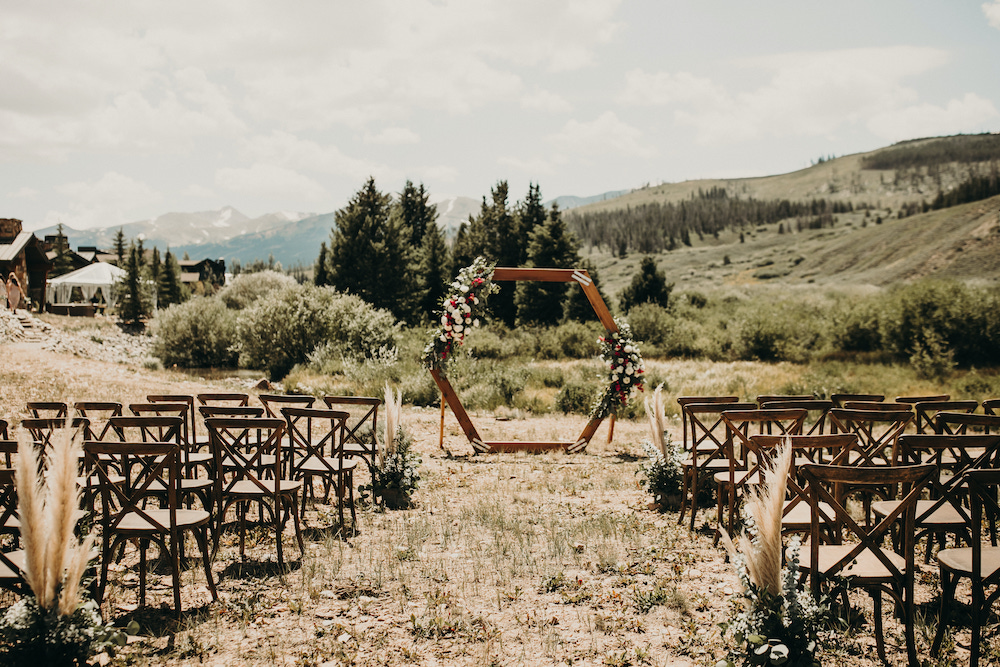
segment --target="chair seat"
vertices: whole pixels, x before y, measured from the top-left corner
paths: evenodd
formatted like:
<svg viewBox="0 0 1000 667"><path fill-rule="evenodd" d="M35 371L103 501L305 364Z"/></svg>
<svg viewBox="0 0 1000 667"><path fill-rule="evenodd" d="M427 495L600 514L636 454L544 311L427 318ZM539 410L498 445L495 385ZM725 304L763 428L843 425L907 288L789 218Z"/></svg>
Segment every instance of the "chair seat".
<svg viewBox="0 0 1000 667"><path fill-rule="evenodd" d="M727 459L716 458L705 462L700 460L697 467L701 470L719 470L723 469L728 470L729 463ZM682 466L689 469L693 467L693 461L691 458L687 458L682 462Z"/></svg>
<svg viewBox="0 0 1000 667"><path fill-rule="evenodd" d="M269 490L265 492L255 483L251 480L241 480L236 482L224 492L228 495L235 496L243 496L260 497L274 495L275 480L261 480L261 483ZM283 480L278 480L278 493L283 494L292 493L298 491L302 485L301 481Z"/></svg>
<svg viewBox="0 0 1000 667"><path fill-rule="evenodd" d="M167 532L156 526L137 512L129 512L119 522L115 530L119 532L134 532L138 533L161 532ZM177 527L181 529L199 526L207 523L211 517L206 510L182 509L176 509L176 515ZM143 511L153 520L160 523L167 531L170 524L170 511L166 509L147 509Z"/></svg>
<svg viewBox="0 0 1000 667"><path fill-rule="evenodd" d="M15 515L12 515L6 519L0 527L0 532L10 533L20 531L21 523L19 517ZM73 512L73 520L74 524L77 523L87 516L88 512L81 509L75 509Z"/></svg>
<svg viewBox="0 0 1000 667"><path fill-rule="evenodd" d="M972 569L972 547L946 549L939 551L937 557L940 564L951 571L971 577ZM983 547L982 552L981 575L984 579L1000 571L1000 547Z"/></svg>
<svg viewBox="0 0 1000 667"><path fill-rule="evenodd" d="M855 561L846 565L838 571L838 575L852 577L856 580L875 583L893 581L895 577L875 554L866 549L862 551L855 557ZM819 545L819 572L827 573L839 560L854 548L857 544L845 544L841 545ZM904 558L887 549L881 553L901 572L905 574L906 562ZM803 546L800 555L800 568L809 571L813 570L810 549Z"/></svg>
<svg viewBox="0 0 1000 667"><path fill-rule="evenodd" d="M213 460L213 456L211 452L188 452L185 457L188 464L197 464L208 463Z"/></svg>
<svg viewBox="0 0 1000 667"><path fill-rule="evenodd" d="M920 527L941 526L965 526L967 522L954 506L947 502L933 511L930 515L921 518L926 512L930 511L936 501L932 500L917 500L915 514L917 518L916 525ZM889 515L898 505L898 501L876 501L871 504L872 510L877 517L882 518Z"/></svg>
<svg viewBox="0 0 1000 667"><path fill-rule="evenodd" d="M717 484L724 485L728 485L730 482L728 467L727 470L715 472L713 476ZM743 484L752 473L746 470L736 470L734 473L734 480L736 485ZM755 471L751 475L755 477L759 476L759 471Z"/></svg>
<svg viewBox="0 0 1000 667"><path fill-rule="evenodd" d="M808 528L811 522L811 506L806 502L800 501L783 516L782 521L782 526L797 526ZM828 503L820 502L818 504L820 524L825 525L831 522L822 517L829 517L831 521L835 519L835 511ZM791 501L786 501L784 506L787 508Z"/></svg>
<svg viewBox="0 0 1000 667"><path fill-rule="evenodd" d="M349 472L354 470L357 466L357 461L353 460L344 460L333 457L319 457L313 456L300 463L296 463L295 468L299 471L308 474L332 474L340 472Z"/></svg>
<svg viewBox="0 0 1000 667"><path fill-rule="evenodd" d="M255 463L255 468L272 468L275 464L276 458L274 455L264 454L259 457ZM234 468L238 467L232 458L227 456L223 460L223 464L224 468Z"/></svg>
<svg viewBox="0 0 1000 667"><path fill-rule="evenodd" d="M25 553L22 549L2 554L23 572L25 565ZM13 571L6 563L0 561L0 580L21 579L21 573Z"/></svg>
<svg viewBox="0 0 1000 667"><path fill-rule="evenodd" d="M181 478L177 480L180 492L196 492L212 488L215 484L214 480L206 479ZM166 481L160 479L156 479L151 481L149 488L151 492L161 493L165 493L167 489Z"/></svg>

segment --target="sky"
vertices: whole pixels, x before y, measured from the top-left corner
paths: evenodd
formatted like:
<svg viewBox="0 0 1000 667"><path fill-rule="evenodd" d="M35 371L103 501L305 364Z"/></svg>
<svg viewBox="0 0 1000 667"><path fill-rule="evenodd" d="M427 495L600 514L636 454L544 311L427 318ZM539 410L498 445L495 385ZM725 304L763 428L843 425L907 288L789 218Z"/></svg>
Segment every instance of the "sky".
<svg viewBox="0 0 1000 667"><path fill-rule="evenodd" d="M399 192L407 179L424 184L435 200L450 196L483 197L501 179L509 181L512 200L523 198L530 182L540 184L545 199L708 177L746 177L794 171L821 157L866 151L909 138L1000 130L1000 0L840 0L833 2L790 0L358 0L117 2L0 0L0 217L20 218L29 230L60 223L78 229L118 225L176 211L207 211L230 205L252 217L278 211L327 213L341 208L371 175L383 192Z"/></svg>

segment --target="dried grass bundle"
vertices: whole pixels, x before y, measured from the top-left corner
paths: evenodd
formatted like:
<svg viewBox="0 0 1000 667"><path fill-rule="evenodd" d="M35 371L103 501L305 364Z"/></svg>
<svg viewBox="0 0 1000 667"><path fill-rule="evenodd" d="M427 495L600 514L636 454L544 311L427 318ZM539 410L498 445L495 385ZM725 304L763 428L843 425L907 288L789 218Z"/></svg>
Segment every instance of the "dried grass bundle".
<svg viewBox="0 0 1000 667"><path fill-rule="evenodd" d="M80 493L76 481L79 457L82 453L79 435L68 425L53 434L44 479L38 474L41 467L37 446L25 434L19 438L16 477L21 531L25 554L25 579L41 608L48 610L58 603L58 614L71 615L79 605L79 584L93 548L93 535L88 535L81 544L75 537L75 512L80 502Z"/></svg>
<svg viewBox="0 0 1000 667"><path fill-rule="evenodd" d="M385 388L385 448L386 456L391 457L396 454L396 436L398 428L401 422L401 417L402 397L401 390L396 391L395 396L387 381Z"/></svg>
<svg viewBox="0 0 1000 667"><path fill-rule="evenodd" d="M787 476L791 465L793 450L790 442L786 440L777 450L774 460L766 467L764 485L748 490L745 505L745 512L756 529L756 538L752 537L745 532L739 537L739 550L744 556L750 581L761 590L767 590L773 595L782 595L781 567L782 562L781 520L787 486ZM724 529L720 529L725 547L733 557L738 552Z"/></svg>
<svg viewBox="0 0 1000 667"><path fill-rule="evenodd" d="M663 457L667 458L666 444L663 435L666 430L666 424L662 393L663 384L662 383L655 388L651 402L649 396L644 400L645 410L650 426L652 441L655 446Z"/></svg>

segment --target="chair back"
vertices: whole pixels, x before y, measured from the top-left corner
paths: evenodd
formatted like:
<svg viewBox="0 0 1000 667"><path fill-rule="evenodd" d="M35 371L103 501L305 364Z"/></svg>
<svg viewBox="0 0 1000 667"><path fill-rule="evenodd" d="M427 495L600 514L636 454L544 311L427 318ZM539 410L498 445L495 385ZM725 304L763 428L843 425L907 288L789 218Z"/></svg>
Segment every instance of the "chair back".
<svg viewBox="0 0 1000 667"><path fill-rule="evenodd" d="M735 403L739 401L739 396L684 396L676 398L681 410L682 432L682 445L685 451L690 449L690 445L688 429L688 419L686 411L686 407L691 404L712 403Z"/></svg>
<svg viewBox="0 0 1000 667"><path fill-rule="evenodd" d="M249 394L245 393L237 393L232 392L228 393L201 393L196 396L201 405L208 406L247 406L249 402Z"/></svg>
<svg viewBox="0 0 1000 667"><path fill-rule="evenodd" d="M197 413L195 409L195 400L192 395L174 394L151 394L146 396L147 402L151 404L156 403L183 403L187 405L186 426L186 438L189 444L193 445L199 442L197 435Z"/></svg>
<svg viewBox="0 0 1000 667"><path fill-rule="evenodd" d="M688 420L693 467L700 468L717 459L727 460L732 435L721 415L728 410L739 411L757 409L755 403L743 402L733 403L691 403L684 407Z"/></svg>
<svg viewBox="0 0 1000 667"><path fill-rule="evenodd" d="M982 591L984 586L1000 585L1000 568L985 577L981 576L983 572L982 553L983 549L982 538L985 526L984 519L988 522L991 531L1000 520L1000 505L998 501L1000 490L1000 468L968 470L964 475L963 481L968 490L971 514L972 542L972 565L971 569L973 589ZM996 599L1000 593L999 589L990 596L991 601Z"/></svg>
<svg viewBox="0 0 1000 667"><path fill-rule="evenodd" d="M16 521L16 514L17 502L14 472L12 469L0 469L0 528L10 522ZM20 566L15 561L12 553L0 547L0 587L22 594L26 592Z"/></svg>
<svg viewBox="0 0 1000 667"><path fill-rule="evenodd" d="M216 417L232 417L259 418L264 416L264 408L255 406L200 406L199 411L204 419Z"/></svg>
<svg viewBox="0 0 1000 667"><path fill-rule="evenodd" d="M767 394L763 395L759 395L755 398L759 408L764 408L765 404L786 401L801 401L812 400L816 398L813 394L808 394L796 395Z"/></svg>
<svg viewBox="0 0 1000 667"><path fill-rule="evenodd" d="M170 442L178 444L183 444L184 421L182 417L174 415L143 415L141 416L123 416L110 418L111 430L119 442Z"/></svg>
<svg viewBox="0 0 1000 667"><path fill-rule="evenodd" d="M102 501L101 525L104 535L109 535L122 527L123 520L139 515L145 523L144 530L172 535L172 541L177 537L178 486L181 446L178 442L105 442L89 441L84 443L85 464L97 481ZM153 514L146 511L147 501L166 497L169 523L165 524ZM119 476L123 470L128 471L124 483Z"/></svg>
<svg viewBox="0 0 1000 667"><path fill-rule="evenodd" d="M798 399L794 400L782 400L766 401L761 404L761 408L774 409L805 409L808 413L803 428L803 434L810 435L821 435L829 430L828 417L829 411L835 406L831 400L821 399Z"/></svg>
<svg viewBox="0 0 1000 667"><path fill-rule="evenodd" d="M0 419L0 438L5 439L9 438L8 429L9 424L6 420Z"/></svg>
<svg viewBox="0 0 1000 667"><path fill-rule="evenodd" d="M838 433L855 433L859 438L860 465L888 465L891 455L891 451L898 437L903 433L907 426L914 418L913 412L908 407L904 409L880 410L861 410L842 408L834 408L829 413L831 425Z"/></svg>
<svg viewBox="0 0 1000 667"><path fill-rule="evenodd" d="M285 407L280 410L285 420L290 449L288 466L292 473L291 477L296 480L301 472L307 465L315 472L317 466L332 474L339 472L340 466L334 464L333 459L342 459L344 455L344 440L349 412L343 411L295 407Z"/></svg>
<svg viewBox="0 0 1000 667"><path fill-rule="evenodd" d="M0 440L0 468L14 469L16 463L15 459L18 449L18 441L4 438Z"/></svg>
<svg viewBox="0 0 1000 667"><path fill-rule="evenodd" d="M953 434L957 435L975 433L989 434L994 433L1000 433L1000 416L995 415L953 412L942 411L936 414L934 420L934 432L942 434Z"/></svg>
<svg viewBox="0 0 1000 667"><path fill-rule="evenodd" d="M13 467L0 468L0 534L19 532L17 516L18 501ZM16 454L16 441L14 441L14 451ZM8 443L12 441L0 441L0 443Z"/></svg>
<svg viewBox="0 0 1000 667"><path fill-rule="evenodd" d="M882 394L847 393L831 394L831 399L836 407L843 408L846 402L860 401L863 402L882 402L886 397Z"/></svg>
<svg viewBox="0 0 1000 667"><path fill-rule="evenodd" d="M987 399L982 402L982 404L984 411L987 415L995 415L1000 414L1000 399Z"/></svg>
<svg viewBox="0 0 1000 667"><path fill-rule="evenodd" d="M90 427L89 420L81 417L68 418L64 416L62 417L32 418L22 419L21 426L29 432L33 440L46 448L51 445L51 438L56 431L68 428L73 430L75 434L85 435Z"/></svg>
<svg viewBox="0 0 1000 667"><path fill-rule="evenodd" d="M346 424L344 438L344 447L346 452L360 456L371 466L375 465L378 448L376 434L378 408L382 403L381 399L373 397L326 396L323 399L328 409L347 411L350 416Z"/></svg>
<svg viewBox="0 0 1000 667"><path fill-rule="evenodd" d="M254 489L269 495L277 496L280 488L283 449L281 445L286 426L284 419L239 417L211 417L206 420L215 467L220 477L219 493L230 493L238 482L250 482ZM272 457L271 462L264 463Z"/></svg>
<svg viewBox="0 0 1000 667"><path fill-rule="evenodd" d="M85 438L86 440L101 441L107 439L110 426L110 417L122 416L122 404L117 402L93 401L81 401L74 404L74 409L79 416L88 419L90 423Z"/></svg>
<svg viewBox="0 0 1000 667"><path fill-rule="evenodd" d="M180 442L186 445L190 442L188 417L189 407L186 402L148 402L146 403L133 403L129 405L130 412L136 417L177 417L181 419Z"/></svg>
<svg viewBox="0 0 1000 667"><path fill-rule="evenodd" d="M937 395L913 396L896 396L895 401L899 403L913 404L927 402L941 402L951 400L951 396L947 394L939 394Z"/></svg>
<svg viewBox="0 0 1000 667"><path fill-rule="evenodd" d="M290 407L311 408L316 399L313 396L303 395L260 394L258 397L265 410L267 416L273 418L283 418L281 411L283 407Z"/></svg>
<svg viewBox="0 0 1000 667"><path fill-rule="evenodd" d="M26 403L26 408L33 418L65 418L68 414L68 406L65 402L55 401L30 401Z"/></svg>
<svg viewBox="0 0 1000 667"><path fill-rule="evenodd" d="M939 412L956 412L973 414L980 404L975 400L960 400L958 401L934 401L918 402L913 405L916 420L915 425L917 434L937 432L935 418Z"/></svg>

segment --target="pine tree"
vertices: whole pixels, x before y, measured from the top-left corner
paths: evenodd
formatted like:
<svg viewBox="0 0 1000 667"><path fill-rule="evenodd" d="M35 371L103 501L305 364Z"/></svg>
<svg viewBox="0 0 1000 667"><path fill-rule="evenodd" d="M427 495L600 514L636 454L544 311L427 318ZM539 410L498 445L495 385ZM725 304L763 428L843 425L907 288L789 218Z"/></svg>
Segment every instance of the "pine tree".
<svg viewBox="0 0 1000 667"><path fill-rule="evenodd" d="M421 245L419 271L421 280L420 287L420 301L418 307L418 314L425 320L440 308L449 283L454 274L450 269L450 263L443 233L434 223L427 228Z"/></svg>
<svg viewBox="0 0 1000 667"><path fill-rule="evenodd" d="M328 270L328 256L326 243L324 240L321 244L319 254L314 267L314 279L313 281L316 286L321 286L328 285L330 281Z"/></svg>
<svg viewBox="0 0 1000 667"><path fill-rule="evenodd" d="M339 290L356 294L377 307L390 309L398 319L412 314L416 299L415 280L410 268L409 232L398 209L391 206L391 196L378 191L374 178L370 178L352 198L347 206L335 213L336 226L333 230L329 248L329 267L330 283Z"/></svg>
<svg viewBox="0 0 1000 667"><path fill-rule="evenodd" d="M542 198L539 184L529 184L529 191L524 201L519 208L519 233L524 241L517 266L524 265L528 260L531 235L535 229L545 224L548 218L546 211L542 203Z"/></svg>
<svg viewBox="0 0 1000 667"><path fill-rule="evenodd" d="M129 249L124 278L123 293L119 308L119 316L121 320L131 324L139 323L149 312L149 307L142 292L142 280L141 269L138 257L138 249L135 244L131 244Z"/></svg>
<svg viewBox="0 0 1000 667"><path fill-rule="evenodd" d="M527 266L543 268L574 268L579 262L576 242L568 231L557 206L553 205L547 220L531 232L527 253L528 257ZM516 290L517 322L523 324L556 325L562 319L563 305L569 284L557 282L531 282L518 282Z"/></svg>
<svg viewBox="0 0 1000 667"><path fill-rule="evenodd" d="M158 286L162 267L160 255L157 247L154 246L149 267L150 278L153 282L153 284Z"/></svg>
<svg viewBox="0 0 1000 667"><path fill-rule="evenodd" d="M117 260L117 266L124 268L125 264L126 249L125 236L121 227L116 233L114 239L114 249Z"/></svg>
<svg viewBox="0 0 1000 667"><path fill-rule="evenodd" d="M429 197L422 182L417 188L411 181L407 180L403 190L400 194L399 201L403 220L410 230L410 242L412 247L417 248L422 245L428 226L435 224L438 216L437 207L428 203Z"/></svg>
<svg viewBox="0 0 1000 667"><path fill-rule="evenodd" d="M596 317L595 311L583 289L571 283L563 307L563 314L564 320L580 321L585 323L593 321ZM601 281L596 267L588 260L583 260L579 266L587 271L595 287L608 307L612 308L612 303L601 287Z"/></svg>
<svg viewBox="0 0 1000 667"><path fill-rule="evenodd" d="M500 266L518 266L520 262L522 243L527 242L519 238L518 228L519 223L508 207L508 185L506 181L499 181L495 187L491 189L491 202L483 198L480 214L476 217L471 219L468 231L470 248ZM516 308L513 289L502 287L499 293L491 297L491 308L495 316L509 326L513 326L516 319Z"/></svg>
<svg viewBox="0 0 1000 667"><path fill-rule="evenodd" d="M53 249L55 253L53 260L53 267L50 274L53 277L63 275L74 270L68 240L63 231L63 226L60 222L57 227L57 231Z"/></svg>
<svg viewBox="0 0 1000 667"><path fill-rule="evenodd" d="M626 313L634 306L644 303L654 303L665 308L669 307L670 294L673 288L673 283L667 283L665 273L658 270L654 258L647 256L641 260L639 272L633 275L632 281L622 292L620 298L621 311Z"/></svg>
<svg viewBox="0 0 1000 667"><path fill-rule="evenodd" d="M172 304L181 303L183 300L182 286L180 278L180 267L175 257L168 248L165 254L158 285L158 302L160 307L165 307Z"/></svg>

